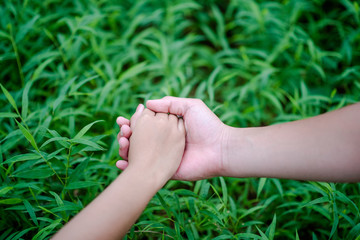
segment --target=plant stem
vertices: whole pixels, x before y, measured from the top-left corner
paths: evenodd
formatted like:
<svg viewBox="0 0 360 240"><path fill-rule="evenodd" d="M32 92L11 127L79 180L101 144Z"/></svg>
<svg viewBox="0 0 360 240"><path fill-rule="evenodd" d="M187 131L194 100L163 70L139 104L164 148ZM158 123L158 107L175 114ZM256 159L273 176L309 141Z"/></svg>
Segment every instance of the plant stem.
<svg viewBox="0 0 360 240"><path fill-rule="evenodd" d="M22 68L22 67L18 50L15 40L13 36L12 25L9 26L10 32L10 34L11 38L10 38L16 57L16 59L19 73L21 81L21 86L24 87L24 82L25 82L23 73Z"/></svg>

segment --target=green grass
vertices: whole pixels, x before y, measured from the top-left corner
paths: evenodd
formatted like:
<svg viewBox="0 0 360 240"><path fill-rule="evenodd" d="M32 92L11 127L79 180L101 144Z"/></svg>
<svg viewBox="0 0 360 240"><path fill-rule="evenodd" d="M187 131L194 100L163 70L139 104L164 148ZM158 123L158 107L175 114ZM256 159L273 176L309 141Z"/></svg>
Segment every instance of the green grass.
<svg viewBox="0 0 360 240"><path fill-rule="evenodd" d="M116 116L120 115L130 117L138 103L168 95L200 98L227 124L239 127L260 126L301 119L339 108L360 100L360 7L358 1L298 1L294 0L274 1L159 1L31 0L5 0L0 2L0 77L2 88L0 99L0 239L47 239L101 192L121 172L114 167L118 156ZM293 180L215 178L194 182L170 181L152 200L128 235L128 239L324 239L360 239L360 185L291 181Z"/></svg>

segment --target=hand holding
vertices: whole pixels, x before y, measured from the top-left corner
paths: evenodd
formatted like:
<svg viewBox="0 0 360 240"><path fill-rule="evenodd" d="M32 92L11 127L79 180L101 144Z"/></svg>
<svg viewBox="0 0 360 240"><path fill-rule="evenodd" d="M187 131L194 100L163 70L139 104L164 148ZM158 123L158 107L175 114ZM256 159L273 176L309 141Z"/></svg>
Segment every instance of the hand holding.
<svg viewBox="0 0 360 240"><path fill-rule="evenodd" d="M227 131L226 125L222 123L212 111L199 99L191 99L171 97L165 97L158 100L149 100L146 105L150 110L161 113L169 113L179 115L183 117L186 131L186 145L184 154L179 168L172 179L187 180L195 180L208 178L221 175L223 171L223 146L225 142ZM125 143L124 148L122 143L119 154L125 159L127 159L126 147L128 144L126 136L131 136L131 130L134 124L136 125L138 113L142 109L138 107L137 111L132 118L130 122L124 118L120 117L117 121L122 130L126 131L120 141ZM120 161L116 165L121 169L126 169L126 162Z"/></svg>

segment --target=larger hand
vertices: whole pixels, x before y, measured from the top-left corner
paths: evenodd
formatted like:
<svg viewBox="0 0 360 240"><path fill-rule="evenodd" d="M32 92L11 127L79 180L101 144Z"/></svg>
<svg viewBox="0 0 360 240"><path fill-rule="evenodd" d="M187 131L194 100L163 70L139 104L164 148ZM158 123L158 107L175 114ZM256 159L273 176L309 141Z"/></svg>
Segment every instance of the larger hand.
<svg viewBox="0 0 360 240"><path fill-rule="evenodd" d="M158 100L149 100L146 105L151 110L156 112L169 113L183 116L186 130L186 143L185 150L182 161L177 171L172 179L187 180L195 180L208 178L221 175L223 169L222 152L226 131L226 127L208 107L200 99L191 99L171 97L165 97ZM124 118L120 118L117 123L123 128L128 125L128 121ZM127 164L123 161L118 161L117 166L121 169L126 168ZM125 159L127 159L127 151L120 149L119 154ZM131 136L131 131L126 127L127 131L123 136ZM136 122L137 113L135 113L131 125ZM122 137L122 142L126 140ZM125 142L126 147L129 146Z"/></svg>

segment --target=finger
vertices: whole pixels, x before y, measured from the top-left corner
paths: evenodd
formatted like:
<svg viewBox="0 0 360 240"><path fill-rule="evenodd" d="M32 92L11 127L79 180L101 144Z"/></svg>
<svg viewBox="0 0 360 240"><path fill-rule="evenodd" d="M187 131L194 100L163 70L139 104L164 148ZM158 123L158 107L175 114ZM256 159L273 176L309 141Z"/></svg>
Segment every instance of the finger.
<svg viewBox="0 0 360 240"><path fill-rule="evenodd" d="M135 113L133 115L130 120L130 125L133 129L135 127L137 119L139 118L144 110L144 106L143 104L139 104L137 108Z"/></svg>
<svg viewBox="0 0 360 240"><path fill-rule="evenodd" d="M116 167L122 170L126 169L128 165L128 162L124 160L120 160L116 162Z"/></svg>
<svg viewBox="0 0 360 240"><path fill-rule="evenodd" d="M168 115L169 121L170 122L175 125L176 124L178 123L178 117L176 115L170 114Z"/></svg>
<svg viewBox="0 0 360 240"><path fill-rule="evenodd" d="M130 125L130 121L127 119L121 116L117 118L116 121L120 128L122 127L120 126L126 125Z"/></svg>
<svg viewBox="0 0 360 240"><path fill-rule="evenodd" d="M121 137L119 141L119 155L125 160L129 159L128 158L129 142L129 140L127 138L123 137Z"/></svg>
<svg viewBox="0 0 360 240"><path fill-rule="evenodd" d="M156 113L156 118L166 120L168 120L169 117L167 113Z"/></svg>
<svg viewBox="0 0 360 240"><path fill-rule="evenodd" d="M121 128L120 133L120 137L130 138L131 134L132 134L132 130L131 130L130 126L126 125L123 125Z"/></svg>
<svg viewBox="0 0 360 240"><path fill-rule="evenodd" d="M192 105L198 104L202 101L198 99L191 99L172 97L168 96L161 99L153 100L148 100L146 104L147 108L156 112L169 113L182 116L185 116L186 112Z"/></svg>
<svg viewBox="0 0 360 240"><path fill-rule="evenodd" d="M179 118L178 123L178 128L180 131L185 133L186 135L184 121L182 118Z"/></svg>

